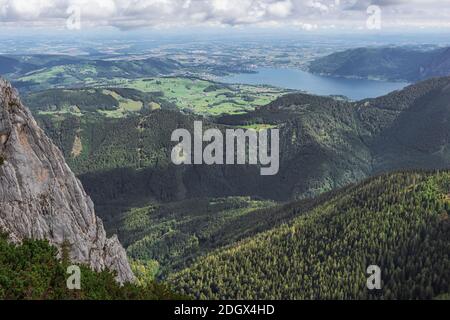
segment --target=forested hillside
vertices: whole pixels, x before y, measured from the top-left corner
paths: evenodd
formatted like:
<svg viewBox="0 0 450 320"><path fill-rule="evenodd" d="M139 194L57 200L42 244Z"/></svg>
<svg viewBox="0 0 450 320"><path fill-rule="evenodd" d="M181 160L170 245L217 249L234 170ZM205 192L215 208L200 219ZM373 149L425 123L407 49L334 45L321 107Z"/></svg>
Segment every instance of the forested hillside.
<svg viewBox="0 0 450 320"><path fill-rule="evenodd" d="M124 225L117 231L127 249L130 258L140 261L153 261L159 265L158 276L164 277L174 270L180 270L195 258L218 248L232 243L245 237L270 228L289 217L281 216L271 217L269 208L276 204L272 202L251 199L247 197L232 197L217 199L195 199L163 204L154 204L141 208L135 208L124 214L122 223L116 221L114 225ZM117 213L116 218L123 217Z"/></svg>
<svg viewBox="0 0 450 320"><path fill-rule="evenodd" d="M216 249L233 244L243 239L271 229L282 224L290 221L295 217L310 210L333 196L334 192L312 199L307 199L297 203L280 206L274 202L246 197L234 197L210 199L194 199L171 203L158 204L154 203L145 207L132 209L122 215L117 213L114 220L109 222L110 226L122 226L117 231L131 258L138 261L152 261L158 268L157 276L164 279L169 274L180 270L190 264L196 257L203 256ZM295 210L288 209L295 205Z"/></svg>
<svg viewBox="0 0 450 320"><path fill-rule="evenodd" d="M450 75L450 48L438 49L427 51L417 50L409 48L393 47L388 47L384 48L364 48L352 49L341 52L334 53L328 56L317 59L310 64L309 70L314 73L345 77L370 78L388 80L397 80L413 82L433 77L446 76Z"/></svg>
<svg viewBox="0 0 450 320"><path fill-rule="evenodd" d="M432 173L418 172L408 172L385 175L374 178L348 189L310 211L277 228L219 250L199 260L190 267L170 278L175 289L198 298L232 299L430 299L449 292L450 288L450 200L450 171ZM370 265L378 265L382 271L382 291L370 292L366 286L366 268ZM296 211L294 205L287 210Z"/></svg>

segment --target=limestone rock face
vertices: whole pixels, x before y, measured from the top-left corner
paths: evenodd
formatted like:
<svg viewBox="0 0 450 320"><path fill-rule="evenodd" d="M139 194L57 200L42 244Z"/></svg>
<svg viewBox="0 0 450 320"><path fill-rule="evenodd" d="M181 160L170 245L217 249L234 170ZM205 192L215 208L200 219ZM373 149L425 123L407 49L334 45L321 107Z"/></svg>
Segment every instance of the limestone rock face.
<svg viewBox="0 0 450 320"><path fill-rule="evenodd" d="M108 268L117 272L117 280L123 283L134 280L124 249L115 236L108 239L101 220L95 214L93 203L84 191L83 187L67 165L60 151L38 126L28 109L22 105L17 93L8 82L0 78L0 230L9 233L12 242L19 242L24 239L46 239L59 248L65 242L70 244L70 254L73 261L90 265L94 270L99 271Z"/></svg>

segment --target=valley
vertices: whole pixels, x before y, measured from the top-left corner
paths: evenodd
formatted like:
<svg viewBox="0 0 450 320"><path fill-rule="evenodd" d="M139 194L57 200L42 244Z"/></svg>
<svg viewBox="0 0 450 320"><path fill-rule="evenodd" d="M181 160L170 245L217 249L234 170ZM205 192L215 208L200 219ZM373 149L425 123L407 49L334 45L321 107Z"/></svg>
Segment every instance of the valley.
<svg viewBox="0 0 450 320"><path fill-rule="evenodd" d="M138 285L147 288L143 292L131 285L122 290L115 287L112 293L91 289L111 284L112 275L106 272L98 283L91 279L80 298L175 298L179 296L197 299L432 299L445 297L450 291L448 182L450 162L450 71L447 67L447 49L434 46L422 51L419 46L387 48L356 48L355 42L316 42L310 38L304 43L282 40L270 45L247 39L240 42L139 43L135 41L99 44L97 51L87 50L89 45L77 47L78 55L68 55L71 46L56 46L53 54L34 54L21 47L22 53L8 52L0 57L0 72L19 89L22 101L66 161L95 205L95 212L102 220L108 237L118 236ZM171 152L175 144L170 138L175 129L185 128L192 133L196 121L201 121L205 130L215 128L225 135L226 129L280 130L279 174L261 177L261 165L175 165L171 160ZM377 293L367 292L365 268L372 263L383 267L383 290ZM23 249L37 245L51 264L58 259L47 243L25 243ZM11 158L0 149L0 179ZM22 254L0 238L0 250L12 255ZM0 296L15 297L18 293L0 291ZM54 297L73 297L62 289ZM60 277L61 270L50 269L53 275ZM0 270L8 264L8 260L0 260ZM43 293L38 291L30 297L41 297ZM45 198L36 205L47 206Z"/></svg>
<svg viewBox="0 0 450 320"><path fill-rule="evenodd" d="M63 151L69 164L79 176L95 203L97 210L110 234L118 234L130 257L138 265L150 270L151 277L166 279L183 274L184 268L195 268L205 259L242 241L249 241L260 234L290 224L336 196L336 191L380 173L394 170L447 168L449 164L447 154L448 143L445 123L448 113L449 78L429 80L379 98L350 102L338 98L315 96L302 93L288 93L263 106L237 113L225 113L215 117L208 115L203 120L224 130L228 127L280 127L281 139L281 172L276 177L260 177L258 168L242 166L226 168L218 166L175 167L170 162L170 152L173 146L169 140L172 131L179 127L192 129L195 120L204 117L202 113L189 112L177 106L177 101L167 101L167 94L157 94L157 88L151 83L147 88L145 82L137 82L140 86L121 91L117 89L98 89L97 95L109 101L111 96L108 92L120 92L120 98L112 104L115 109L122 99L135 99L145 104L158 103L162 108L136 110L120 117L111 117L103 112L90 111L89 104L81 105L81 115L55 111L39 111L52 104L43 99L41 105L30 105L42 126ZM203 296L197 291L186 290L185 279L170 280L182 292L196 297L221 298L234 296L212 295L202 287ZM81 141L82 151L77 155L72 154L76 141ZM69 95L57 101L67 100L66 105L79 104ZM434 132L422 138L425 126L435 128ZM300 298L283 292L283 297ZM260 296L269 299L282 296ZM432 122L417 121L416 117Z"/></svg>

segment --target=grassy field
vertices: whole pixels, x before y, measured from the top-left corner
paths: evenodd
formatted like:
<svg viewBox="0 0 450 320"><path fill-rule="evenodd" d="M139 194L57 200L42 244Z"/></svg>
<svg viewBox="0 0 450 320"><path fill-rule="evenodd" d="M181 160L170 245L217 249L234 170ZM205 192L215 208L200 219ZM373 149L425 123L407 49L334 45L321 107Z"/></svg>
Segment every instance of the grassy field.
<svg viewBox="0 0 450 320"><path fill-rule="evenodd" d="M164 78L141 79L122 82L123 86L140 90L146 92L162 92L165 99L175 104L181 109L187 110L199 114L215 116L223 114L235 114L244 113L253 110L258 106L266 105L287 92L283 90L274 88L243 85L226 85L198 79L173 77L166 77Z"/></svg>
<svg viewBox="0 0 450 320"><path fill-rule="evenodd" d="M104 90L103 93L111 95L114 98L119 102L119 107L115 110L99 110L98 112L110 118L124 118L127 114L141 111L143 107L143 102L125 98L121 96L115 92L108 90Z"/></svg>

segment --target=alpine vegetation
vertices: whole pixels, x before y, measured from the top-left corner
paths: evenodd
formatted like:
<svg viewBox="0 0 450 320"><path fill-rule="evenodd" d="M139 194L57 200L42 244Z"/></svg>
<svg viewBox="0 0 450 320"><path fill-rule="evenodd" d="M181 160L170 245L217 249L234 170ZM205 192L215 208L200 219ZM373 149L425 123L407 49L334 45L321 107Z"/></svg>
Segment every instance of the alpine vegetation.
<svg viewBox="0 0 450 320"><path fill-rule="evenodd" d="M218 129L209 129L203 132L203 123L200 121L195 121L193 139L191 133L185 129L177 129L172 133L171 142L179 142L172 150L171 156L172 162L176 165L200 165L204 164L209 165L245 165L245 164L262 166L260 172L262 176L276 175L279 171L279 129L262 130L258 132L256 130L230 129L225 129L225 138L222 131ZM204 142L210 143L204 147Z"/></svg>

